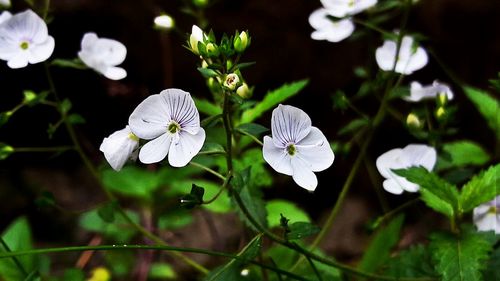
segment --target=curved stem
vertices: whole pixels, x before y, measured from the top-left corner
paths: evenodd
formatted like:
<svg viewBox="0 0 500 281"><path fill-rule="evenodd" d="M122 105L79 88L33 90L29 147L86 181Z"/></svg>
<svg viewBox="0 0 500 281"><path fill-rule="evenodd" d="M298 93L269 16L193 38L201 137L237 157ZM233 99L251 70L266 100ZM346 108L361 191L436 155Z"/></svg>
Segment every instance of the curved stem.
<svg viewBox="0 0 500 281"><path fill-rule="evenodd" d="M245 135L249 137L255 142L261 146L263 146L263 142L258 139L258 138L253 135L241 130L236 129L238 130L237 131L241 134Z"/></svg>
<svg viewBox="0 0 500 281"><path fill-rule="evenodd" d="M229 173L225 178L223 184L215 196L208 200L202 202L202 204L209 204L216 200L228 186L229 183L231 178L231 173Z"/></svg>
<svg viewBox="0 0 500 281"><path fill-rule="evenodd" d="M222 180L226 180L226 177L214 170L202 164L195 162L191 161L189 164L196 167L200 168L214 175Z"/></svg>

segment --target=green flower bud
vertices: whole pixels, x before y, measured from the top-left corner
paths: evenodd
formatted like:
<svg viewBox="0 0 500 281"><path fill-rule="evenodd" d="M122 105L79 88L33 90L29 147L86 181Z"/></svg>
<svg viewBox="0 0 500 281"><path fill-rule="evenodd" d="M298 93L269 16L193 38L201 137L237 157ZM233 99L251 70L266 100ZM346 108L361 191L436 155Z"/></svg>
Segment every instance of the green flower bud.
<svg viewBox="0 0 500 281"><path fill-rule="evenodd" d="M193 4L198 7L202 8L207 6L209 1L207 0L193 0Z"/></svg>
<svg viewBox="0 0 500 281"><path fill-rule="evenodd" d="M446 93L444 92L440 92L440 94L439 92L437 96L438 98L438 106L441 106L439 107L446 105L448 101L448 97Z"/></svg>
<svg viewBox="0 0 500 281"><path fill-rule="evenodd" d="M421 128L423 124L422 123L416 114L412 113L408 114L406 121L407 126L413 129L417 129Z"/></svg>
<svg viewBox="0 0 500 281"><path fill-rule="evenodd" d="M440 106L442 107L440 107L436 110L435 114L438 119L441 119L446 113L445 109L443 108L445 107Z"/></svg>
<svg viewBox="0 0 500 281"><path fill-rule="evenodd" d="M244 31L237 36L235 38L233 42L234 49L238 52L242 52L247 48L249 41L247 33Z"/></svg>
<svg viewBox="0 0 500 281"><path fill-rule="evenodd" d="M247 99L251 97L252 95L252 91L251 91L246 83L242 83L242 85L237 88L236 93L241 97L245 99Z"/></svg>
<svg viewBox="0 0 500 281"><path fill-rule="evenodd" d="M227 75L223 84L226 87L231 90L235 90L238 85L240 81L239 77L237 74L233 73Z"/></svg>

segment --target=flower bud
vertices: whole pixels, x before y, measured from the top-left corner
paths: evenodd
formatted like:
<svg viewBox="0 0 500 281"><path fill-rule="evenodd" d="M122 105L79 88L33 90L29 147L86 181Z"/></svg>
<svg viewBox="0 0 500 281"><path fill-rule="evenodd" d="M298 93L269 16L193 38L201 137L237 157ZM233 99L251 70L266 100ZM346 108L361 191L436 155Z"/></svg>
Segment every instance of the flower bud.
<svg viewBox="0 0 500 281"><path fill-rule="evenodd" d="M247 99L251 97L252 95L252 91L251 91L246 83L242 83L242 85L237 88L236 93L241 97L245 99Z"/></svg>
<svg viewBox="0 0 500 281"><path fill-rule="evenodd" d="M446 112L444 108L445 107L440 106L436 111L435 113L437 118L440 119L446 114Z"/></svg>
<svg viewBox="0 0 500 281"><path fill-rule="evenodd" d="M226 77L223 85L229 89L232 90L236 89L237 85L239 84L240 80L238 75L234 73L230 73L232 74L228 74Z"/></svg>
<svg viewBox="0 0 500 281"><path fill-rule="evenodd" d="M155 28L163 30L170 30L175 26L175 22L173 18L170 16L166 14L161 14L163 15L157 16L154 20L154 22Z"/></svg>
<svg viewBox="0 0 500 281"><path fill-rule="evenodd" d="M193 4L198 7L202 8L207 6L209 1L207 0L193 0Z"/></svg>
<svg viewBox="0 0 500 281"><path fill-rule="evenodd" d="M196 54L199 55L198 44L200 42L204 43L203 42L206 37L206 36L204 33L198 26L194 25L192 27L192 32L189 39L189 43L192 51Z"/></svg>
<svg viewBox="0 0 500 281"><path fill-rule="evenodd" d="M423 124L421 122L417 115L413 113L409 113L406 119L406 123L408 127L413 129L417 129L421 128Z"/></svg>
<svg viewBox="0 0 500 281"><path fill-rule="evenodd" d="M248 36L246 32L244 31L234 38L233 45L235 50L240 53L244 51L247 48L248 44Z"/></svg>
<svg viewBox="0 0 500 281"><path fill-rule="evenodd" d="M442 106L446 105L446 104L448 101L448 97L446 93L444 92L439 92L437 96L438 98L438 106L442 107Z"/></svg>

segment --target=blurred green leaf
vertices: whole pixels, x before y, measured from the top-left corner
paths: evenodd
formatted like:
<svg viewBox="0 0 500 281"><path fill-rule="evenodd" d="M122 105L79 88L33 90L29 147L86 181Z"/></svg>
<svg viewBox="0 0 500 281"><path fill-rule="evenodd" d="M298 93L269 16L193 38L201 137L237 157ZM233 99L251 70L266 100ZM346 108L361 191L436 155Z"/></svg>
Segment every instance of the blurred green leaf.
<svg viewBox="0 0 500 281"><path fill-rule="evenodd" d="M488 126L492 129L498 139L500 139L500 108L498 100L490 96L488 93L481 90L470 87L464 87L464 91L466 95L472 102L487 122Z"/></svg>
<svg viewBox="0 0 500 281"><path fill-rule="evenodd" d="M162 174L132 166L125 166L119 173L111 169L107 169L102 172L102 180L105 187L114 192L131 197L149 200L156 189L162 184L161 179L161 175Z"/></svg>
<svg viewBox="0 0 500 281"><path fill-rule="evenodd" d="M33 91L29 90L25 90L23 93L24 98L23 99L23 103L29 106L33 106L45 100L45 99L48 95L51 92L47 91L44 91L38 94L37 94Z"/></svg>
<svg viewBox="0 0 500 281"><path fill-rule="evenodd" d="M218 114L216 115L210 116L202 120L201 121L201 126L205 128L210 128L214 126L218 122L221 120L222 120L222 114Z"/></svg>
<svg viewBox="0 0 500 281"><path fill-rule="evenodd" d="M171 265L164 263L153 263L151 266L149 273L149 278L154 279L159 279L163 280L168 279L176 279L177 275Z"/></svg>
<svg viewBox="0 0 500 281"><path fill-rule="evenodd" d="M205 99L200 99L193 97L193 99L198 110L203 113L210 116L222 114L222 109L218 106Z"/></svg>
<svg viewBox="0 0 500 281"><path fill-rule="evenodd" d="M225 150L223 146L217 143L209 142L205 142L199 153L200 154L225 154Z"/></svg>
<svg viewBox="0 0 500 281"><path fill-rule="evenodd" d="M287 240L293 240L302 239L315 234L319 233L321 229L319 227L308 222L295 222L293 223L288 225L288 228L289 232L285 233L285 236Z"/></svg>
<svg viewBox="0 0 500 281"><path fill-rule="evenodd" d="M333 107L334 109L338 109L342 111L343 111L349 108L349 104L350 102L344 91L340 90L338 90L332 95Z"/></svg>
<svg viewBox="0 0 500 281"><path fill-rule="evenodd" d="M135 266L137 262L137 257L136 252L129 250L121 250L119 251L106 251L104 255L106 262L112 273L113 279L114 281L116 276L116 278L122 280L126 280L130 277ZM86 281L91 281L90 279Z"/></svg>
<svg viewBox="0 0 500 281"><path fill-rule="evenodd" d="M72 106L72 104L70 100L66 98L59 104L59 110L62 114L66 114L71 110Z"/></svg>
<svg viewBox="0 0 500 281"><path fill-rule="evenodd" d="M191 190L189 194L182 196L180 200L182 205L183 206L189 209L193 208L203 203L204 189L205 188L195 185L197 184L192 184Z"/></svg>
<svg viewBox="0 0 500 281"><path fill-rule="evenodd" d="M13 115L13 112L11 111L7 111L3 112L0 112L0 127L7 123L12 115Z"/></svg>
<svg viewBox="0 0 500 281"><path fill-rule="evenodd" d="M24 217L20 217L10 224L2 234L2 238L9 248L8 250L0 243L0 252L17 251L29 250L32 249L32 235L28 220ZM37 257L36 255L27 255L16 257L19 264L16 263L13 258L8 258L0 259L0 279L7 281L15 281L24 280L27 276L26 274L31 272L36 269L35 261ZM17 266L21 264L22 269Z"/></svg>
<svg viewBox="0 0 500 281"><path fill-rule="evenodd" d="M13 147L4 143L0 143L0 160L4 160L5 159L9 156L15 151Z"/></svg>
<svg viewBox="0 0 500 281"><path fill-rule="evenodd" d="M115 212L118 205L119 204L115 201L113 201L105 204L96 210L99 216L104 222L108 223L112 223L115 219Z"/></svg>
<svg viewBox="0 0 500 281"><path fill-rule="evenodd" d="M437 273L435 272L430 252L427 246L421 245L415 245L406 250L400 252L395 256L389 260L388 265L388 269L385 273L398 278L402 278L406 277L410 278L425 277L436 277Z"/></svg>
<svg viewBox="0 0 500 281"><path fill-rule="evenodd" d="M56 205L55 200L53 193L46 191L42 191L41 193L35 201L35 205L36 204L38 208L43 208L52 207Z"/></svg>
<svg viewBox="0 0 500 281"><path fill-rule="evenodd" d="M255 136L259 136L259 135L268 131L269 131L269 129L261 125L254 123L244 123L246 124L242 124L237 127L236 126L236 130L245 134L249 134Z"/></svg>
<svg viewBox="0 0 500 281"><path fill-rule="evenodd" d="M215 70L208 68L198 67L197 69L205 78L209 78L218 76L219 75Z"/></svg>
<svg viewBox="0 0 500 281"><path fill-rule="evenodd" d="M368 119L363 118L359 118L351 121L345 126L338 131L338 135L340 136L358 130L367 125L370 123Z"/></svg>
<svg viewBox="0 0 500 281"><path fill-rule="evenodd" d="M269 172L267 168L267 164L262 156L262 148L252 148L245 151L241 157L241 159L234 160L234 164L237 170L243 170L251 166L251 171L250 178L248 182L253 188L257 189L257 187L270 186L272 185L272 177Z"/></svg>
<svg viewBox="0 0 500 281"><path fill-rule="evenodd" d="M76 124L83 124L87 121L80 115L75 113L73 113L67 116L67 118L68 122L75 125Z"/></svg>
<svg viewBox="0 0 500 281"><path fill-rule="evenodd" d="M182 208L178 208L180 209L170 210L161 215L160 216L158 222L158 228L163 229L174 230L185 226L193 222L193 218L191 213L189 211Z"/></svg>
<svg viewBox="0 0 500 281"><path fill-rule="evenodd" d="M70 268L65 270L63 276L62 280L65 281L83 281L85 280L85 276L84 272L80 269L74 268Z"/></svg>
<svg viewBox="0 0 500 281"><path fill-rule="evenodd" d="M170 187L169 194L176 195L185 194L192 186L194 184L198 186L203 186L204 190L204 198L211 199L220 191L221 185L205 180L191 180L185 179L171 182ZM217 213L226 213L232 210L229 198L225 190L217 199L209 204L203 204L202 207L210 211Z"/></svg>
<svg viewBox="0 0 500 281"><path fill-rule="evenodd" d="M51 62L51 65L58 66L64 68L84 69L86 69L88 68L80 59L76 58L71 60L65 59L56 59Z"/></svg>
<svg viewBox="0 0 500 281"><path fill-rule="evenodd" d="M491 167L487 170L480 173L474 177L468 182L463 186L460 196L460 209L461 213L465 213L470 211L474 208L481 204L492 200L498 195L500 195L500 177L499 179L500 171L500 164Z"/></svg>
<svg viewBox="0 0 500 281"><path fill-rule="evenodd" d="M266 206L267 214L267 219L269 227L275 227L280 225L280 214L282 214L288 219L293 222L309 222L311 221L307 213L301 209L295 204L289 201L284 200L280 199L274 199L276 200L271 200L267 202Z"/></svg>
<svg viewBox="0 0 500 281"><path fill-rule="evenodd" d="M102 234L107 237L119 243L128 243L132 237L137 233L136 229L131 226L122 216L116 216L112 224L105 221L101 218L96 210L92 210L81 215L79 221L80 226L85 230ZM139 217L136 213L131 211L127 211L128 216L136 223L139 223Z"/></svg>
<svg viewBox="0 0 500 281"><path fill-rule="evenodd" d="M470 165L479 166L483 165L490 161L490 157L488 153L478 144L472 141L468 140L462 140L443 144L443 152L438 159L436 166L436 171L446 169L466 166Z"/></svg>
<svg viewBox="0 0 500 281"><path fill-rule="evenodd" d="M269 92L265 95L262 101L257 103L254 107L243 112L241 119L241 123L249 123L253 121L259 117L264 113L289 98L295 95L299 92L308 84L308 80L306 79L289 84L285 84L279 88Z"/></svg>

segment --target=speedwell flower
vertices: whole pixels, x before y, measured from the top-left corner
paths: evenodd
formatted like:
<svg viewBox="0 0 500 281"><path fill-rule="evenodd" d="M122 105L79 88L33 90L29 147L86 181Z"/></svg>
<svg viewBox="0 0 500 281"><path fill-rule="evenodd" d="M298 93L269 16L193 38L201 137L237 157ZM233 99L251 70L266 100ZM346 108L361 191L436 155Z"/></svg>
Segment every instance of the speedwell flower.
<svg viewBox="0 0 500 281"><path fill-rule="evenodd" d="M104 154L106 159L110 165L114 170L119 171L124 165L128 159L132 158L136 158L137 155L134 156L134 152L138 148L139 144L139 138L132 133L128 125L123 129L115 132L108 137L103 139L103 141L99 148Z"/></svg>
<svg viewBox="0 0 500 281"><path fill-rule="evenodd" d="M119 80L124 78L127 76L127 72L122 68L116 66L122 63L125 59L127 52L126 47L121 43L115 40L106 38L100 38L94 33L90 32L85 34L84 35L81 44L81 49L78 53L78 57L89 67L102 74L106 77L113 80Z"/></svg>
<svg viewBox="0 0 500 281"><path fill-rule="evenodd" d="M14 15L2 13L2 19L3 21L0 25L0 59L7 61L7 65L11 68L15 69L25 67L29 64L41 63L50 57L54 49L55 43L53 37L48 34L48 30L44 21L35 13L31 9Z"/></svg>
<svg viewBox="0 0 500 281"><path fill-rule="evenodd" d="M309 17L309 24L316 30L311 34L311 38L315 40L326 40L330 42L337 42L341 41L350 36L353 32L355 28L352 20L348 18L336 21L332 20L328 18L329 10L321 8L314 11Z"/></svg>
<svg viewBox="0 0 500 281"><path fill-rule="evenodd" d="M298 108L291 106L281 104L273 110L271 124L272 137L264 136L263 153L263 157L268 164L278 172L292 176L295 182L300 186L310 191L314 191L318 183L316 176L313 172L316 172L324 170L331 166L334 160L334 154L327 139L318 128L311 126L311 120L305 112Z"/></svg>
<svg viewBox="0 0 500 281"><path fill-rule="evenodd" d="M401 194L403 191L414 192L418 191L419 187L417 184L408 181L404 178L395 174L391 169L403 169L405 168L422 166L429 171L431 171L435 165L437 156L435 148L426 145L416 144L411 144L402 149L400 148L393 149L379 156L376 161L376 166L381 175L386 179L383 183L383 188L388 192L395 194Z"/></svg>
<svg viewBox="0 0 500 281"><path fill-rule="evenodd" d="M432 85L423 86L419 83L415 81L410 84L410 96L404 97L405 100L412 102L417 102L423 99L435 98L439 95L444 95L447 101L453 99L453 93L448 85L435 80Z"/></svg>
<svg viewBox="0 0 500 281"><path fill-rule="evenodd" d="M500 234L500 196L497 196L496 198L489 202L480 205L473 210L473 221L479 231L493 231L497 234Z"/></svg>
<svg viewBox="0 0 500 281"><path fill-rule="evenodd" d="M397 48L397 42L390 40L386 40L383 45L376 50L376 60L379 67L385 71L392 71L396 59L396 66L394 70L395 72L408 75L424 67L428 61L428 56L425 50L419 46L418 47L414 46L414 41L412 37L408 36L403 36L400 47L399 54L396 54Z"/></svg>
<svg viewBox="0 0 500 281"><path fill-rule="evenodd" d="M353 15L361 12L373 6L377 3L377 0L321 0L321 2L325 8L329 10L329 13L333 16L340 18L350 15Z"/></svg>
<svg viewBox="0 0 500 281"><path fill-rule="evenodd" d="M129 124L133 133L142 139L151 140L140 149L139 156L140 161L147 164L158 162L162 160L168 155L168 161L172 167L182 167L188 164L191 159L198 153L203 145L205 138L205 133L204 129L200 127L200 120L198 111L189 93L179 89L166 89L159 94L151 95L138 105L129 118Z"/></svg>

